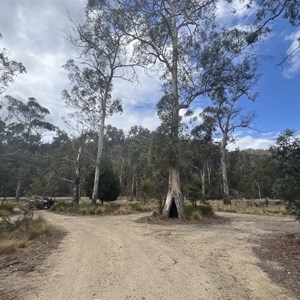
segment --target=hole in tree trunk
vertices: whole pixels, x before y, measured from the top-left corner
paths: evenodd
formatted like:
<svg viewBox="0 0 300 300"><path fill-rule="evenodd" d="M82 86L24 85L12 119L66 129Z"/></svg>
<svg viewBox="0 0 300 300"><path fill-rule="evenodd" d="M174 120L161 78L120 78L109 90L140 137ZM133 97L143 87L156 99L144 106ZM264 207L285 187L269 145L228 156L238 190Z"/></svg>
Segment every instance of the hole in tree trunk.
<svg viewBox="0 0 300 300"><path fill-rule="evenodd" d="M175 201L174 200L173 198L172 202L169 215L169 218L178 218L178 213Z"/></svg>

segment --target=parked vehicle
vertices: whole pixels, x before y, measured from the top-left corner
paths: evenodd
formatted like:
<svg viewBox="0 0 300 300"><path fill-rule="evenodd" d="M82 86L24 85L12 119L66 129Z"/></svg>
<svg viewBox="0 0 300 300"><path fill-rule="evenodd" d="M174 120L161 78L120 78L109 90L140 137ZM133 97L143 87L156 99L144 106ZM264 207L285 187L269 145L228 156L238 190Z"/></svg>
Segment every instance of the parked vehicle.
<svg viewBox="0 0 300 300"><path fill-rule="evenodd" d="M54 204L54 200L51 198L44 196L39 196L32 200L31 199L31 203L35 209L50 209Z"/></svg>

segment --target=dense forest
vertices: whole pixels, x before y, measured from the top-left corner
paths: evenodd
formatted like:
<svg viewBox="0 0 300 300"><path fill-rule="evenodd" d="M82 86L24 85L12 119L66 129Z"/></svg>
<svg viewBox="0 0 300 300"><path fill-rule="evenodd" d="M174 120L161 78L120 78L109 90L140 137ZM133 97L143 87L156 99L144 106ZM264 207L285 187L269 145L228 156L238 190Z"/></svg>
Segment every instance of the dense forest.
<svg viewBox="0 0 300 300"><path fill-rule="evenodd" d="M71 83L70 89L61 92L67 107L74 109L66 123L77 131L64 132L46 120L50 111L31 96L26 103L9 95L4 96L1 106L0 131L0 197L14 196L18 200L21 196L46 195L51 197L70 196L77 203L81 196L89 196L95 204L97 199L105 201L115 200L118 196L133 199L166 199L162 215L168 216L174 204L180 218L184 217L183 200L223 199L225 204L231 204L231 198L284 198L299 206L295 200L298 196L300 143L294 131L288 129L279 136L270 150L242 150L228 151L228 146L237 128L248 128L255 115L245 111L239 103L243 100L256 101L255 86L260 78L257 70L258 62L255 47L269 33L268 22L283 12L293 26L298 19L298 7L294 7L289 0L270 11L262 4L255 20L255 31L236 27L226 28L216 20L214 1L124 1L95 1L88 1L84 24L78 24L71 19L67 32L67 38L78 51L78 58L68 60L64 66ZM162 124L153 132L140 126L134 126L127 132L106 124L107 116L122 111L121 99L112 99L112 91L116 79L123 79L129 84L137 79L136 67L151 68L155 66L158 70L164 95L157 103L157 112ZM11 60L6 49L0 49L1 74L0 81L0 94L13 80L15 75L26 71L22 64ZM195 117L194 113L196 100L203 98L201 114ZM191 117L191 123L183 123L182 110L186 111L185 117ZM45 135L52 132L53 140L46 142Z"/></svg>

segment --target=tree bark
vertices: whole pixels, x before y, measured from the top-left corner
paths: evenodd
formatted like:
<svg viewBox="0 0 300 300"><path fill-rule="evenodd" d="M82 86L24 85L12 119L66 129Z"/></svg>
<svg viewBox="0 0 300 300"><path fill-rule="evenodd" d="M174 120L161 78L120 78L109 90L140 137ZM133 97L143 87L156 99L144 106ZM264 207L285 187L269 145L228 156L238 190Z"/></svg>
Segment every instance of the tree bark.
<svg viewBox="0 0 300 300"><path fill-rule="evenodd" d="M98 149L97 153L96 164L95 173L93 190L92 199L92 203L95 205L98 197L99 182L101 169L101 162L103 150L104 135L105 119L105 112L102 112L101 116L100 125L99 137L98 144Z"/></svg>
<svg viewBox="0 0 300 300"><path fill-rule="evenodd" d="M171 167L169 169L169 186L167 196L164 207L162 212L162 216L165 217L176 217L176 215L174 216L170 215L171 208L174 202L177 210L177 217L181 219L184 219L185 215L184 214L183 197L181 192L180 183L179 172L177 168Z"/></svg>
<svg viewBox="0 0 300 300"><path fill-rule="evenodd" d="M210 187L211 183L211 171L212 173L211 163L209 162L207 162L206 167L208 178L208 184Z"/></svg>
<svg viewBox="0 0 300 300"><path fill-rule="evenodd" d="M226 139L224 138L222 142L221 149L221 167L222 171L223 189L223 203L226 205L230 205L231 203L231 201L229 197L229 187L227 173L227 164L226 145Z"/></svg>
<svg viewBox="0 0 300 300"><path fill-rule="evenodd" d="M201 181L202 197L203 201L205 198L205 191L206 193L205 188L205 169L203 165L203 169L200 171Z"/></svg>
<svg viewBox="0 0 300 300"><path fill-rule="evenodd" d="M80 193L81 175L81 160L82 146L80 146L78 152L77 158L75 164L75 180L73 198L73 202L75 203L79 203L80 199Z"/></svg>
<svg viewBox="0 0 300 300"><path fill-rule="evenodd" d="M130 200L132 201L134 197L135 188L136 180L136 166L134 163L133 170L132 180L131 187L131 196Z"/></svg>
<svg viewBox="0 0 300 300"><path fill-rule="evenodd" d="M178 83L178 31L176 17L176 11L174 7L174 3L170 3L171 8L172 20L172 35L173 39L172 44L172 68L171 72L172 80L172 95L173 97L171 131L171 148L170 155L169 178L169 182L168 191L164 207L162 214L163 217L177 217L181 219L185 218L183 202L183 196L181 190L180 184L179 167L178 169L179 153L178 147L179 139L179 106ZM172 212L175 210L174 214L170 214L172 206L173 207Z"/></svg>
<svg viewBox="0 0 300 300"><path fill-rule="evenodd" d="M20 179L18 179L16 190L15 199L17 201L19 201L21 192L22 180Z"/></svg>
<svg viewBox="0 0 300 300"><path fill-rule="evenodd" d="M260 201L262 199L261 194L261 184L259 180L257 181L258 180L254 180L254 182L258 190L258 194Z"/></svg>

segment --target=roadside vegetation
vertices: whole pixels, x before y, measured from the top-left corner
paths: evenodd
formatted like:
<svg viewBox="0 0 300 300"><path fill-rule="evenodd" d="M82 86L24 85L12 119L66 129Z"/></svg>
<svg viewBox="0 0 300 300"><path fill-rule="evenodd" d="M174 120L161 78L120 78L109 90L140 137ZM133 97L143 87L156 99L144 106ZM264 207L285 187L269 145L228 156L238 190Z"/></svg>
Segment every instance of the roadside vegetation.
<svg viewBox="0 0 300 300"><path fill-rule="evenodd" d="M148 201L144 202L120 200L115 201L111 202L104 202L103 205L97 204L91 204L90 202L84 201L79 203L75 203L70 200L66 200L64 201L60 201L55 203L51 209L51 211L64 214L75 215L122 215L136 213L145 212L149 212L153 211L157 209L157 201Z"/></svg>
<svg viewBox="0 0 300 300"><path fill-rule="evenodd" d="M270 200L232 200L232 205L224 205L222 200L210 200L208 201L196 201L198 202L185 201L185 211L186 219L192 219L199 220L204 217L206 218L215 217L215 212L226 212L246 214L282 216L288 216L289 212L283 202ZM148 212L152 212L154 216L160 215L162 205L159 201L152 199L153 200L141 201L120 200L109 202L104 202L103 205L97 204L93 205L88 200L81 201L79 204L75 203L70 200L57 201L51 209L52 212L71 215L122 215Z"/></svg>
<svg viewBox="0 0 300 300"><path fill-rule="evenodd" d="M226 212L235 213L248 214L263 215L282 216L286 216L290 214L285 205L280 201L258 200L232 200L232 205L224 205L222 201L214 200L209 201L215 212Z"/></svg>
<svg viewBox="0 0 300 300"><path fill-rule="evenodd" d="M50 233L51 227L48 223L44 217L40 216L35 217L33 210L29 207L24 207L12 202L8 202L1 205L0 208L0 254L7 254L11 253L15 251L19 248L24 248L28 242L42 235ZM17 208L19 210L18 214L15 213Z"/></svg>

